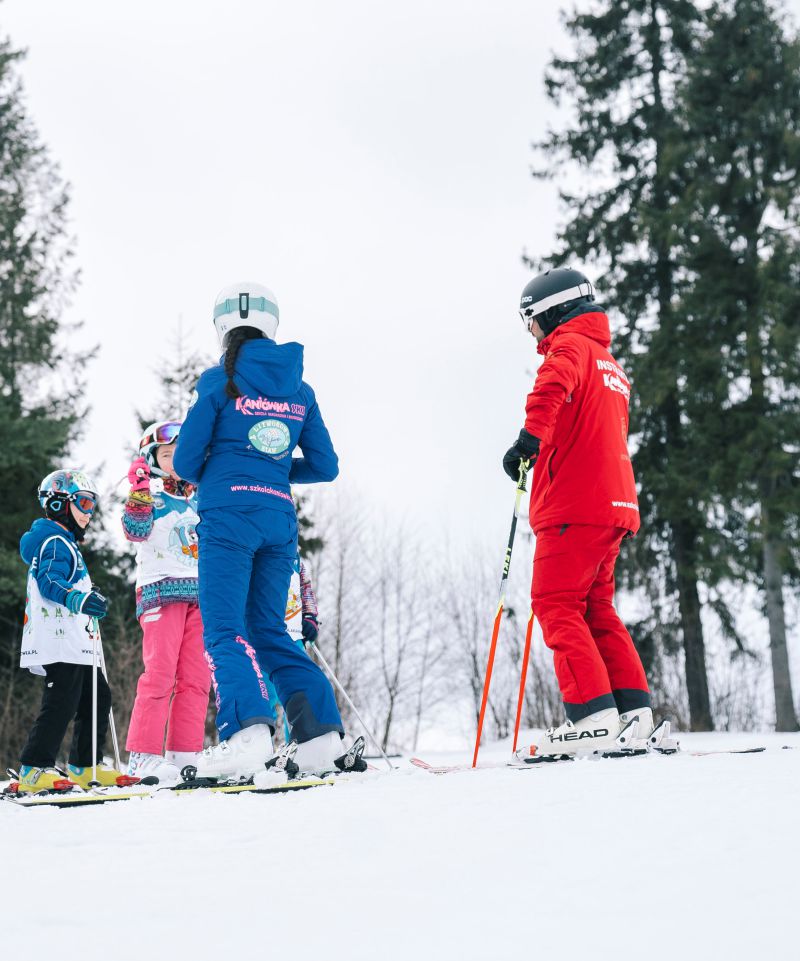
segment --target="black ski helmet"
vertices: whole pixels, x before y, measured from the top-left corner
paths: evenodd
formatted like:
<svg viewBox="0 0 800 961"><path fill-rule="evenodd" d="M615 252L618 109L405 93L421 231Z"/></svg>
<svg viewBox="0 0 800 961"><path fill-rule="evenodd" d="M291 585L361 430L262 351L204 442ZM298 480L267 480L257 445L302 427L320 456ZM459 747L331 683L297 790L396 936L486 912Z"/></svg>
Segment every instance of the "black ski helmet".
<svg viewBox="0 0 800 961"><path fill-rule="evenodd" d="M571 302L579 300L594 301L595 291L594 286L582 272L571 268L552 268L530 281L523 290L520 303L520 314L527 329L531 330L533 320L536 320L546 335L550 334L559 324L568 312Z"/></svg>

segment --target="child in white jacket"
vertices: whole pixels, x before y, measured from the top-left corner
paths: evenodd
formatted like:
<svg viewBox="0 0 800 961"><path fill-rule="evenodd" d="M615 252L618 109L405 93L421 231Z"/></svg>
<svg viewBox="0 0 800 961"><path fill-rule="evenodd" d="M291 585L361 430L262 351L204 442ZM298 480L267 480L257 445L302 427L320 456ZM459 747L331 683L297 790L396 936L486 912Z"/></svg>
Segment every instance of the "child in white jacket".
<svg viewBox="0 0 800 961"><path fill-rule="evenodd" d="M139 777L154 776L162 782L178 780L180 767L194 761L194 755L202 750L211 674L204 655L202 622L198 602L197 501L194 487L177 476L171 462L181 424L176 421L156 423L147 428L139 444L139 455L128 470L131 489L121 521L126 538L137 544L136 612L143 632L144 671L139 680L126 743L130 756L128 773Z"/></svg>

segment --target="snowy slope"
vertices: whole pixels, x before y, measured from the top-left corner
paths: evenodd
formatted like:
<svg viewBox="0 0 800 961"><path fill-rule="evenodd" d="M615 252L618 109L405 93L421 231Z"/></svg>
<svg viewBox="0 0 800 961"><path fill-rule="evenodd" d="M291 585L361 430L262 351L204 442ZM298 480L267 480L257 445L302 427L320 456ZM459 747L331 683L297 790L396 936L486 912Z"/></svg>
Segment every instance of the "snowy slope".
<svg viewBox="0 0 800 961"><path fill-rule="evenodd" d="M0 803L0 816L2 956L12 957L14 945L53 946L60 961L153 957L349 959L582 959L624 961L672 959L795 959L800 957L797 868L800 858L800 737L769 735L697 735L681 738L684 748L769 744L765 754L588 761L523 770L495 769L438 776L409 768L292 796L163 796L78 810L27 810ZM481 762L504 759L503 745L483 749ZM431 762L465 759L451 755L429 755Z"/></svg>

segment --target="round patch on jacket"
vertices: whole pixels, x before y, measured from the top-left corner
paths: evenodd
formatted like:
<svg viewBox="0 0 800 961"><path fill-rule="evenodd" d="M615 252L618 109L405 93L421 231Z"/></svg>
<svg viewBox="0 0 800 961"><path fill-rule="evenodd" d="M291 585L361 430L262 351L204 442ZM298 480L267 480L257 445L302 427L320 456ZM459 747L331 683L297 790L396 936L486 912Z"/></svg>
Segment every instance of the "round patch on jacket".
<svg viewBox="0 0 800 961"><path fill-rule="evenodd" d="M291 441L289 428L282 422L271 418L259 422L252 427L248 433L248 439L257 450L272 456L280 455L288 449Z"/></svg>

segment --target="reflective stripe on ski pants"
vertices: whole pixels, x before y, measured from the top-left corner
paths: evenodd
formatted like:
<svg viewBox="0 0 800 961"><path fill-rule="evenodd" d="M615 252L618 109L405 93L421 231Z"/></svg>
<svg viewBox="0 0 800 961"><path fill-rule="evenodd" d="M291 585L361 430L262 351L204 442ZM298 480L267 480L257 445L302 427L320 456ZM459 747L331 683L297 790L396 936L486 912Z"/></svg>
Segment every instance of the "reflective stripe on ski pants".
<svg viewBox="0 0 800 961"><path fill-rule="evenodd" d="M650 696L643 666L629 634L614 608L614 569L622 540L627 531L621 528L584 525L563 525L540 530L536 539L531 595L534 614L541 624L545 643L554 651L554 664L567 717L575 721L601 710L616 706L620 712L650 705Z"/></svg>

